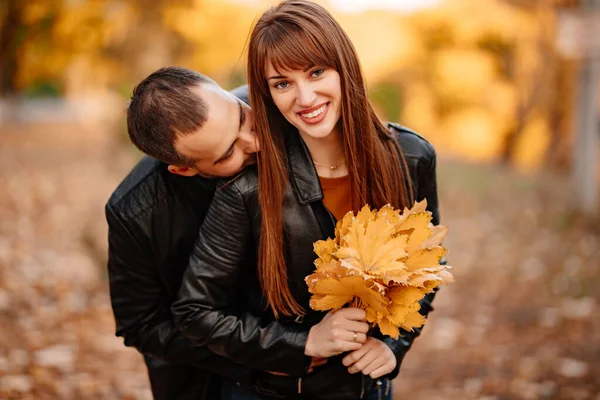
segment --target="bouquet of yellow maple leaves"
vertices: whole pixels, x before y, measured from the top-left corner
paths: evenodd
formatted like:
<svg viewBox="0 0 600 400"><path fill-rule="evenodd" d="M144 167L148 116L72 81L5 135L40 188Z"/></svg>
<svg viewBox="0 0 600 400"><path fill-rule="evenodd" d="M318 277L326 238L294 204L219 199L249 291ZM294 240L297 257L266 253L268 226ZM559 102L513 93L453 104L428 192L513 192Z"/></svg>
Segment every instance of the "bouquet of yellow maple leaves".
<svg viewBox="0 0 600 400"><path fill-rule="evenodd" d="M419 312L421 299L439 285L452 282L453 278L448 266L439 264L446 250L441 244L448 230L442 225L432 226L432 213L426 210L427 202L423 200L415 203L411 209L405 208L402 213L388 205L378 210L371 210L369 206L364 206L358 213L348 212L336 225L334 239L321 240L314 243L314 250L318 257L315 272L305 278L311 296L310 305L312 309L325 311L338 309L348 304L365 310L368 322L378 326L383 334L398 338L400 328L410 331L424 324L425 319Z"/></svg>

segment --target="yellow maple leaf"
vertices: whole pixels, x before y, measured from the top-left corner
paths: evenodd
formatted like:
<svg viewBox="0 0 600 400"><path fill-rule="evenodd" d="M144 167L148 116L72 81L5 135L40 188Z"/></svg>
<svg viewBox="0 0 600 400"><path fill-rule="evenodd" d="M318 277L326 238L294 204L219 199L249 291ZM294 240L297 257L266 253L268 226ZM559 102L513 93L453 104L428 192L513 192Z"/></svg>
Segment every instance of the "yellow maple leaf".
<svg viewBox="0 0 600 400"><path fill-rule="evenodd" d="M315 284L320 280L333 277L334 278L339 278L347 275L348 272L346 268L342 267L339 260L333 260L329 262L324 262L319 259L316 263L317 267L314 273L306 277L305 280L311 292Z"/></svg>
<svg viewBox="0 0 600 400"><path fill-rule="evenodd" d="M431 228L431 234L421 245L421 249L432 249L436 247L440 246L447 233L448 229L447 227L440 225L436 225Z"/></svg>
<svg viewBox="0 0 600 400"><path fill-rule="evenodd" d="M356 219L353 212L350 211L345 214L343 218L338 221L335 228L335 239L338 244L341 239L347 234L349 228L353 223Z"/></svg>
<svg viewBox="0 0 600 400"><path fill-rule="evenodd" d="M369 206L365 205L357 214L355 218L358 223L358 224L362 224L364 227L368 227L369 223L373 220L376 214L376 211L371 211Z"/></svg>
<svg viewBox="0 0 600 400"><path fill-rule="evenodd" d="M419 202L418 201L414 203L412 207L409 209L405 207L403 211L402 215L407 216L418 213L425 212L426 212L427 206L427 199L425 198Z"/></svg>
<svg viewBox="0 0 600 400"><path fill-rule="evenodd" d="M393 225L397 225L403 220L403 216L401 215L399 210L394 209L391 205L387 204L380 209L377 213L377 218L383 218L387 219L388 223Z"/></svg>
<svg viewBox="0 0 600 400"><path fill-rule="evenodd" d="M388 297L392 303L391 305L392 307L396 305L409 306L415 303L418 303L424 295L423 291L417 288L406 286L395 286L388 291Z"/></svg>
<svg viewBox="0 0 600 400"><path fill-rule="evenodd" d="M395 339L398 339L400 333L399 331L399 327L385 318L380 321L377 324L382 334L385 335L389 336Z"/></svg>
<svg viewBox="0 0 600 400"><path fill-rule="evenodd" d="M366 318L369 323L374 323L381 319L380 314L379 314L374 310L370 308L366 308Z"/></svg>
<svg viewBox="0 0 600 400"><path fill-rule="evenodd" d="M315 261L316 271L305 279L312 296L310 302L311 308L323 311L340 308L348 304L365 310L368 322L378 326L383 334L397 338L401 329L410 330L423 325L425 318L419 313L420 307L419 301L436 287L454 281L449 266L439 264L446 250L441 244L447 233L447 227L431 225L432 213L426 210L427 201L415 202L411 209L405 208L403 213L387 205L378 210L372 210L366 205L356 215L350 211L336 224L335 238L316 242L313 249L319 258Z"/></svg>
<svg viewBox="0 0 600 400"><path fill-rule="evenodd" d="M444 284L448 284L454 282L454 277L446 268L445 270L439 271L437 274L443 281ZM452 268L448 266L447 266L447 268Z"/></svg>
<svg viewBox="0 0 600 400"><path fill-rule="evenodd" d="M393 276L401 273L407 269L400 260L407 255L405 250L406 244L406 237L402 236L397 237L393 237L394 226L388 223L384 217L370 222L366 228L362 223L357 223L349 227L347 235L341 240L340 247L336 254L338 258L345 260L358 269L370 274L385 275Z"/></svg>
<svg viewBox="0 0 600 400"><path fill-rule="evenodd" d="M386 316L389 322L410 331L414 328L422 326L426 319L419 314L420 306L419 302L424 296L426 294L424 290L409 286L397 286L389 290L388 298L391 299L391 303L388 308L389 310L389 316Z"/></svg>
<svg viewBox="0 0 600 400"><path fill-rule="evenodd" d="M411 332L414 328L418 328L423 326L423 325L426 321L425 317L418 312L411 312L407 317L404 323L401 324L400 327L405 330Z"/></svg>
<svg viewBox="0 0 600 400"><path fill-rule="evenodd" d="M330 310L336 310L342 308L346 304L352 300L353 296L341 296L337 294L335 295L326 295L318 293L314 293L309 302L311 308L315 310L325 311Z"/></svg>
<svg viewBox="0 0 600 400"><path fill-rule="evenodd" d="M431 220L431 213L427 212L421 212L415 214L409 215L403 222L396 226L398 233L408 235L408 251L415 248L419 248L424 241L430 237L431 233L431 229L428 227Z"/></svg>
<svg viewBox="0 0 600 400"><path fill-rule="evenodd" d="M427 250L419 249L409 254L409 257L404 261L408 271L413 271L421 269L438 267L441 259L446 252L446 249L442 247L438 247L431 250Z"/></svg>
<svg viewBox="0 0 600 400"><path fill-rule="evenodd" d="M322 240L316 241L313 245L313 249L315 253L319 256L319 258L327 262L331 261L335 255L337 248L336 243L334 239L329 238L326 240Z"/></svg>
<svg viewBox="0 0 600 400"><path fill-rule="evenodd" d="M417 288L406 286L399 286L390 290L389 297L392 301L388 308L390 314L386 317L393 323L398 326L404 323L408 317L413 312L418 312L420 309L419 301L424 297L425 293Z"/></svg>
<svg viewBox="0 0 600 400"><path fill-rule="evenodd" d="M312 290L315 295L310 302L312 308L318 310L323 310L338 309L356 298L366 307L370 308L376 312L386 313L388 302L383 293L378 291L377 287L373 285L369 285L367 281L361 277L357 276L347 276L338 279L334 278L327 278L316 282Z"/></svg>

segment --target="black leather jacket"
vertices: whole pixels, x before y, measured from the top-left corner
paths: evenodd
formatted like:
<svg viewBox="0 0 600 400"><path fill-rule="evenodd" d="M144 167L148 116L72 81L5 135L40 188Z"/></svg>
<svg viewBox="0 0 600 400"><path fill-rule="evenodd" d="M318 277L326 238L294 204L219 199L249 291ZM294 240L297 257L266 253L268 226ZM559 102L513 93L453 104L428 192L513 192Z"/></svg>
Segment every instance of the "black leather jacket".
<svg viewBox="0 0 600 400"><path fill-rule="evenodd" d="M220 398L220 378L210 372L240 381L250 375L249 368L237 364L224 357L216 355L205 347L198 347L178 331L173 321L170 308L176 298L192 248L197 239L199 230L214 194L216 181L197 177L181 177L170 173L164 163L145 157L135 167L112 194L105 208L109 229L109 251L108 270L111 300L116 324L116 334L124 338L125 345L134 347L144 354L154 398L158 400L212 400ZM247 86L244 90L232 92L243 100L247 100Z"/></svg>
<svg viewBox="0 0 600 400"><path fill-rule="evenodd" d="M289 285L295 298L307 312L302 321L286 318L275 320L266 307L266 302L261 293L257 274L256 257L260 234L260 214L257 195L257 168L249 168L240 178L218 190L201 229L199 239L194 247L177 301L172 308L174 317L182 333L201 345L207 345L217 353L259 370L282 372L292 376L279 378L263 372L255 373L248 389L264 396L271 395L275 392L289 396L296 394L300 388L306 399L358 399L371 383L359 374L350 375L340 361L341 357L331 358L326 365L307 376L306 371L309 360L303 355L309 328L320 321L324 313L311 310L309 306L309 295L304 278L314 271L313 241L334 236L335 220L322 203L323 194L306 146L297 133L286 135L290 181L285 196L283 213ZM397 139L406 157L414 188L415 198L420 200L426 197L436 225L439 221L435 168L436 164L435 150L427 141L413 132L391 123L390 130ZM419 331L404 334L399 340L384 339L396 355L399 365L389 378L395 377L403 358ZM422 313L426 315L431 309L432 294L422 301Z"/></svg>

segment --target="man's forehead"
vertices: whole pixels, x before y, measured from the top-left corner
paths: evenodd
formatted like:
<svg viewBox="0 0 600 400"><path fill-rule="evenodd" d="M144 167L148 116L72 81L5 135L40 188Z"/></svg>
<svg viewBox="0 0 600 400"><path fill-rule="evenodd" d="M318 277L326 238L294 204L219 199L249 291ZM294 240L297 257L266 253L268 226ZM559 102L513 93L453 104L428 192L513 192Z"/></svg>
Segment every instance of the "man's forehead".
<svg viewBox="0 0 600 400"><path fill-rule="evenodd" d="M222 148L228 146L224 142L228 141L230 136L237 135L239 124L239 104L237 98L231 94L225 91L215 84L202 84L193 89L202 99L207 108L207 116L206 120L201 128L192 134L181 136L176 143L177 150L190 158L201 161L211 161L218 153L227 150Z"/></svg>
<svg viewBox="0 0 600 400"><path fill-rule="evenodd" d="M237 122L239 118L239 103L236 97L216 85L210 85L213 87L199 88L201 97L202 97L208 109L207 118L203 126L209 131L214 128L217 132L208 132L214 135L221 135L229 132L218 132L223 129L228 130L232 127L238 128Z"/></svg>
<svg viewBox="0 0 600 400"><path fill-rule="evenodd" d="M232 94L225 90L221 88L218 84L210 82L204 82L206 83L201 83L195 86L192 90L204 100L210 108L211 103L216 100L216 101L235 102L237 98Z"/></svg>

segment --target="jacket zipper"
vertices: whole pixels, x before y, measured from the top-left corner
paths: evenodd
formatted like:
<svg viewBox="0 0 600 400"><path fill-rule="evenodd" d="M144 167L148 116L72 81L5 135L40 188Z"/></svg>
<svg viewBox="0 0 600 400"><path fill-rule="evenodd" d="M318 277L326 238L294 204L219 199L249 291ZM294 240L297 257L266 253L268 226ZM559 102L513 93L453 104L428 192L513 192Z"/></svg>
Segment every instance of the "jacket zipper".
<svg viewBox="0 0 600 400"><path fill-rule="evenodd" d="M298 394L301 394L302 392L302 378L300 378L302 377L298 378Z"/></svg>
<svg viewBox="0 0 600 400"><path fill-rule="evenodd" d="M364 397L365 376L363 374L361 377L361 386L360 399L363 399Z"/></svg>

